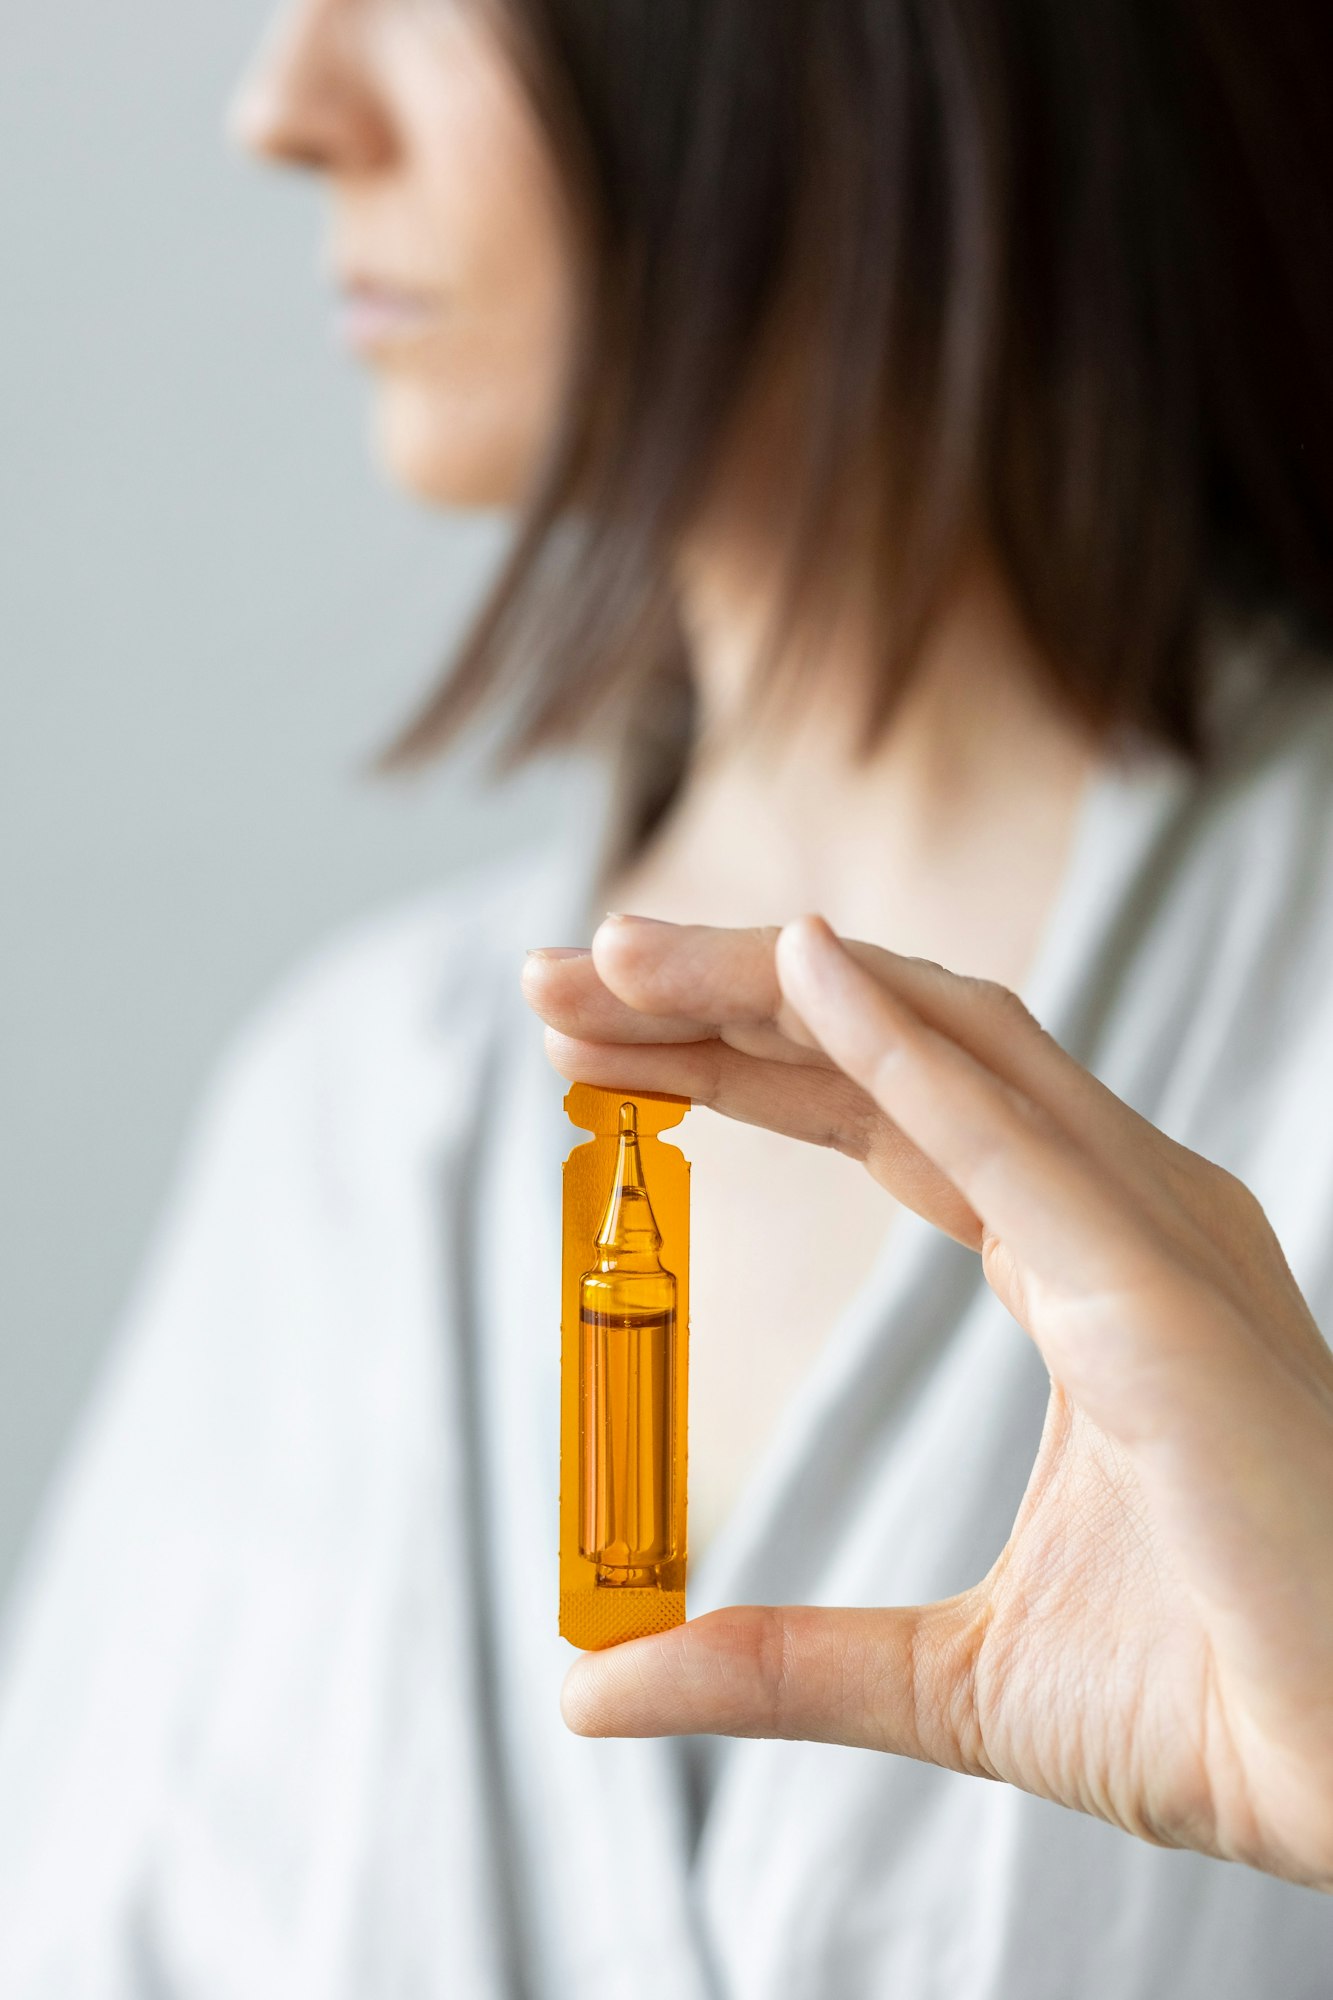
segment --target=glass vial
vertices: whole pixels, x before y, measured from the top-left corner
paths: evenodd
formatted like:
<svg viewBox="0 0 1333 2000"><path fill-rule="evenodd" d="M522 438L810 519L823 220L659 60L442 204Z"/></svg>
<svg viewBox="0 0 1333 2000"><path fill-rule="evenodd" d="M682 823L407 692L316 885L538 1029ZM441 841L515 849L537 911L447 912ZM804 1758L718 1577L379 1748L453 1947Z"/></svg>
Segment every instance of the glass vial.
<svg viewBox="0 0 1333 2000"><path fill-rule="evenodd" d="M634 1102L620 1104L617 1155L613 1181L596 1239L598 1261L579 1280L580 1453L579 1550L595 1567L597 1586L651 1586L659 1581L659 1567L676 1557L674 1400L677 1280L661 1263L662 1238L645 1183Z"/></svg>

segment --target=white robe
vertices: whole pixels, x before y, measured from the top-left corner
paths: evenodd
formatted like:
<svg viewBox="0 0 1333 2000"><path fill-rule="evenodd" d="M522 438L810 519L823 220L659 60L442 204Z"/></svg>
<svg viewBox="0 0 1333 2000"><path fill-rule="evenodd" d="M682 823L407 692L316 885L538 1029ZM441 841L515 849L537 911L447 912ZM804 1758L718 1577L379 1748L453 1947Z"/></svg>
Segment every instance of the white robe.
<svg viewBox="0 0 1333 2000"><path fill-rule="evenodd" d="M556 1550L560 1162L576 1139L517 980L525 945L585 940L595 919L602 834L574 829L567 843L487 870L331 944L260 1008L222 1061L110 1366L67 1455L10 1607L0 1683L0 1995L5 2000L1095 2000L1321 2000L1333 1994L1333 1900L1192 1854L1165 1851L1010 1789L867 1752L769 1741L582 1741L560 1722ZM1106 768L1092 788L1026 998L1059 1039L1157 1124L1243 1176L1264 1201L1322 1326L1333 1329L1333 676L1236 698L1232 751L1201 781L1164 754ZM689 1579L692 1612L733 1601L906 1603L960 1590L990 1566L1015 1513L1041 1428L1047 1382L1038 1355L984 1287L976 1258L907 1216L825 1345L734 1512Z"/></svg>

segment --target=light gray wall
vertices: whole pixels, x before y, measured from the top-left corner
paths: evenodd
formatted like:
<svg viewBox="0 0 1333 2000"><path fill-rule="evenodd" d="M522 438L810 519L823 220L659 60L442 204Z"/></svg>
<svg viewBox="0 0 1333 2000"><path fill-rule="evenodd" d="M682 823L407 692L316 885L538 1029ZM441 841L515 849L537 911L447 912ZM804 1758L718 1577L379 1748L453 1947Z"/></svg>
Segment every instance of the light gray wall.
<svg viewBox="0 0 1333 2000"><path fill-rule="evenodd" d="M328 338L329 299L316 275L319 191L237 161L220 134L224 99L266 11L254 1L65 0L6 10L0 100L0 916L0 1584L6 1576L127 1285L172 1169L186 1113L222 1035L288 961L342 919L532 836L569 798L569 775L546 768L501 798L481 791L470 758L399 790L364 781L356 768L425 685L500 546L500 524L430 517L390 490L373 469L366 442L371 382Z"/></svg>

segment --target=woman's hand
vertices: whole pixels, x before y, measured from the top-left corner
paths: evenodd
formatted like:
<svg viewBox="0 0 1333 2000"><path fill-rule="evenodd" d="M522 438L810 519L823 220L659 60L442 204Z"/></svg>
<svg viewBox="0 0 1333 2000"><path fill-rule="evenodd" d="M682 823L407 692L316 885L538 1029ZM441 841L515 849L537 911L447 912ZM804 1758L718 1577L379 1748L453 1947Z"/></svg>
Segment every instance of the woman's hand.
<svg viewBox="0 0 1333 2000"><path fill-rule="evenodd" d="M584 1734L723 1733L825 1740L889 1750L1002 1781L1104 1818L1149 1840L1239 1860L1288 1878L1333 1889L1333 1362L1256 1199L1229 1174L1165 1137L1064 1054L1009 992L861 943L842 944L818 917L773 930L732 931L611 917L598 930L591 955L530 957L524 991L547 1023L549 1055L566 1077L609 1087L678 1093L730 1115L852 1154L894 1195L980 1254L988 1284L1035 1341L1051 1374L1051 1398L1035 1467L1007 1546L987 1577L962 1595L929 1606L845 1610L739 1607L577 1662L565 1686L566 1719Z"/></svg>

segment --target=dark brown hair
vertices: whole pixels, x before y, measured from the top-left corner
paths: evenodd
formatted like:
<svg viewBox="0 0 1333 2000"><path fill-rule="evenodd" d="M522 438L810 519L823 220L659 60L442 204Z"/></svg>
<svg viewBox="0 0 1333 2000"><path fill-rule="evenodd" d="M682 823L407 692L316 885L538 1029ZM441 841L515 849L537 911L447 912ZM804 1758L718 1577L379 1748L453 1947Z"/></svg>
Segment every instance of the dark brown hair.
<svg viewBox="0 0 1333 2000"><path fill-rule="evenodd" d="M552 743L581 740L626 697L664 718L664 738L689 735L686 655L672 597L672 554L703 503L768 336L779 322L798 327L806 362L790 491L802 510L778 621L797 631L853 496L869 495L885 641L865 742L877 741L970 534L995 553L1058 697L1100 729L1126 724L1196 752L1213 614L1277 612L1326 639L1333 623L1333 14L1326 0L488 0L499 8L567 190L582 262L582 321L562 414L500 579L447 677L384 761L410 763L446 741L486 696L517 694L502 766Z"/></svg>

